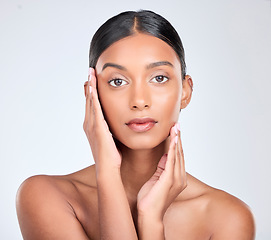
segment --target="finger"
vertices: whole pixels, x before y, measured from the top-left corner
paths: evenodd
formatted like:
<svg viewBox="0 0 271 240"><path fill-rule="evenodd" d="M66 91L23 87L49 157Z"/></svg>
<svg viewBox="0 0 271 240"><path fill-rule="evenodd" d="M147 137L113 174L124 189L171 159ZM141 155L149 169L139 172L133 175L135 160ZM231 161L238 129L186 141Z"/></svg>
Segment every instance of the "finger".
<svg viewBox="0 0 271 240"><path fill-rule="evenodd" d="M157 178L157 177L159 178L165 169L165 167L167 160L167 154L164 154L159 161L157 167L156 171L153 176Z"/></svg>
<svg viewBox="0 0 271 240"><path fill-rule="evenodd" d="M165 168L166 163L167 159L167 154L164 154L161 158L158 163L157 168L161 169L163 171Z"/></svg>
<svg viewBox="0 0 271 240"><path fill-rule="evenodd" d="M87 86L88 82L87 80L84 84L84 92L86 98L87 95Z"/></svg>
<svg viewBox="0 0 271 240"><path fill-rule="evenodd" d="M84 86L85 92L85 96L87 97L91 97L92 88L91 85L92 76L94 72L94 69L93 68L89 68L88 75L88 81L85 82Z"/></svg>
<svg viewBox="0 0 271 240"><path fill-rule="evenodd" d="M89 87L88 83L90 83L92 72L93 74L93 68L89 68L88 73L88 82L87 80L84 84L84 89L85 97L87 97L88 91L89 90L88 87L89 89L88 85Z"/></svg>
<svg viewBox="0 0 271 240"><path fill-rule="evenodd" d="M177 127L177 123L175 123L174 126L173 125L170 135L171 133L171 139L174 140L175 144L176 145L178 141L178 133L179 131ZM175 146L174 153L174 167L175 165L177 154L177 146Z"/></svg>
<svg viewBox="0 0 271 240"><path fill-rule="evenodd" d="M174 171L173 173L175 158L175 152L176 146L175 139L176 135L175 131L174 126L173 126L170 131L170 142L169 147L167 160L165 170L168 174L172 175L173 178L174 176Z"/></svg>
<svg viewBox="0 0 271 240"><path fill-rule="evenodd" d="M84 126L85 124L84 128L91 128L93 124L93 110L92 104L93 106L92 99L92 95L90 89L90 85L91 75L88 76L88 81L84 83L84 88L86 99L85 113Z"/></svg>
<svg viewBox="0 0 271 240"><path fill-rule="evenodd" d="M179 181L180 181L181 175L181 170L182 166L181 161L181 144L180 133L180 129L179 124L176 125L177 133L177 138L176 149L175 154L176 160L174 168L174 175L176 180Z"/></svg>
<svg viewBox="0 0 271 240"><path fill-rule="evenodd" d="M178 146L180 157L180 166L181 174L186 180L186 175L185 164L184 155L181 139L181 137L179 137L179 142Z"/></svg>
<svg viewBox="0 0 271 240"><path fill-rule="evenodd" d="M109 131L108 125L107 124L104 118L104 117L101 106L98 96L97 87L97 79L95 74L95 70L93 68L93 71L91 75L91 79L90 84L92 91L91 93L92 97L93 107L94 117L95 125L96 123L99 127L99 124L102 124L103 127L105 127L105 129Z"/></svg>
<svg viewBox="0 0 271 240"><path fill-rule="evenodd" d="M184 187L187 185L187 180L186 176L185 163L184 156L181 139L180 132L178 134L178 141L176 149L177 149L176 159L176 163L174 167L175 182L176 181L177 181L179 186L183 188Z"/></svg>

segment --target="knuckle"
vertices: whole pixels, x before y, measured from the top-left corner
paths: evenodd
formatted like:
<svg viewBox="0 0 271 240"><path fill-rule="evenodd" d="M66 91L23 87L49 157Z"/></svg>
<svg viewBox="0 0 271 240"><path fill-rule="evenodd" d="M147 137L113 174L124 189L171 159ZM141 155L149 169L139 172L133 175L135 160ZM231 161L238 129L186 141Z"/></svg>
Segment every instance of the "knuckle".
<svg viewBox="0 0 271 240"><path fill-rule="evenodd" d="M83 124L83 128L84 130L88 128L87 127L89 126L89 124L88 120L84 120Z"/></svg>
<svg viewBox="0 0 271 240"><path fill-rule="evenodd" d="M85 95L86 97L86 101L90 101L90 94L88 94L87 90Z"/></svg>
<svg viewBox="0 0 271 240"><path fill-rule="evenodd" d="M177 154L177 157L176 161L180 161L181 159L181 153L179 151Z"/></svg>
<svg viewBox="0 0 271 240"><path fill-rule="evenodd" d="M171 188L174 187L174 178L172 177L170 177L168 181L168 183Z"/></svg>
<svg viewBox="0 0 271 240"><path fill-rule="evenodd" d="M184 182L181 187L181 191L184 191L182 190L186 189L187 185L187 184L188 183Z"/></svg>
<svg viewBox="0 0 271 240"><path fill-rule="evenodd" d="M86 134L89 135L92 131L91 127L90 126L88 121L87 121L83 123L83 128Z"/></svg>
<svg viewBox="0 0 271 240"><path fill-rule="evenodd" d="M181 192L183 190L187 187L187 181L186 181L179 179L175 181L175 186L174 187L176 190L177 191Z"/></svg>
<svg viewBox="0 0 271 240"><path fill-rule="evenodd" d="M183 186L182 183L178 182L175 187L176 187L176 189L178 192L182 190Z"/></svg>
<svg viewBox="0 0 271 240"><path fill-rule="evenodd" d="M83 125L83 129L86 133L86 122L84 121Z"/></svg>

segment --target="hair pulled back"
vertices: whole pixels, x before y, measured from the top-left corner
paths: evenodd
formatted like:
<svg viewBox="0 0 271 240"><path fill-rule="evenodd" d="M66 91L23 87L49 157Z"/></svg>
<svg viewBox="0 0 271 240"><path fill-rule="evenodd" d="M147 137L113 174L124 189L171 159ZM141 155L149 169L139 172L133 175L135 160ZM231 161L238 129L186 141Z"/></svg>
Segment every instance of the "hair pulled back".
<svg viewBox="0 0 271 240"><path fill-rule="evenodd" d="M163 17L158 14L148 10L141 10L137 11L129 11L123 12L107 20L96 32L93 37L90 45L89 60L89 67L95 68L98 59L103 52L111 45L119 40L137 33L142 33L150 35L158 38L162 40L172 47L178 56L181 64L182 75L182 79L184 79L186 72L186 68L184 50L181 40L177 32L171 24Z"/></svg>

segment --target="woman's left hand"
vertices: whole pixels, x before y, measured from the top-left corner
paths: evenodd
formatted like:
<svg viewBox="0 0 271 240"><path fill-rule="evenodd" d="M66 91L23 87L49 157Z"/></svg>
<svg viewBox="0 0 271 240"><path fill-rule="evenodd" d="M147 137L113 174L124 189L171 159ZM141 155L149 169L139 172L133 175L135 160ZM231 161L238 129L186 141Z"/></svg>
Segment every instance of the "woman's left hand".
<svg viewBox="0 0 271 240"><path fill-rule="evenodd" d="M139 192L137 197L137 201L138 217L141 217L151 219L154 221L162 222L165 213L167 209L170 205L181 192L186 188L187 184L186 173L184 163L184 159L181 141L180 136L180 128L175 124L170 131L170 143L169 147L168 154L164 154L161 158L158 164L157 169L153 176L143 185Z"/></svg>

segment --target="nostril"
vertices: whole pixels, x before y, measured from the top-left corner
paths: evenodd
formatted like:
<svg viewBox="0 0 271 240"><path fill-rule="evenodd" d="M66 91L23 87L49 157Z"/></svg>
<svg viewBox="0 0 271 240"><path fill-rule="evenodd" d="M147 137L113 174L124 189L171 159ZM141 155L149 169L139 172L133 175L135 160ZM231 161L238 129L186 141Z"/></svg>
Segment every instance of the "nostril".
<svg viewBox="0 0 271 240"><path fill-rule="evenodd" d="M145 108L149 108L149 105L147 104L143 105L139 106L141 105L134 105L130 108L135 109L139 109L143 110Z"/></svg>

